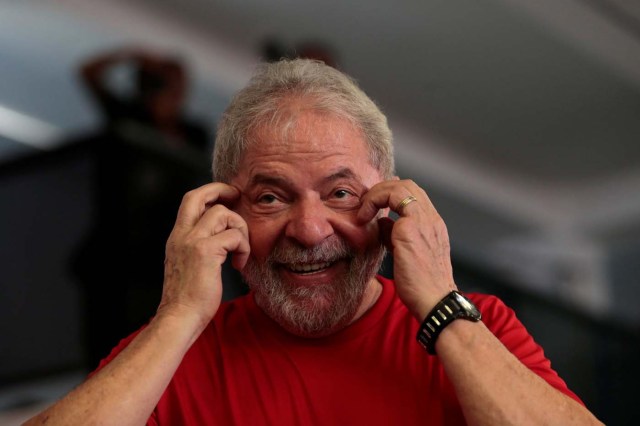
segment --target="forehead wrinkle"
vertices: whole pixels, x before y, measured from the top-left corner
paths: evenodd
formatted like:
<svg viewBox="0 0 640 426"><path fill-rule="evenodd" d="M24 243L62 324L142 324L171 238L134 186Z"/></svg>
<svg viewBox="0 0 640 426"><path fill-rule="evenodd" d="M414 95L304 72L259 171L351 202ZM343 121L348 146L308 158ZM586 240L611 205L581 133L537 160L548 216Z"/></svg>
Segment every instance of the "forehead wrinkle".
<svg viewBox="0 0 640 426"><path fill-rule="evenodd" d="M263 144L259 153L251 152L247 152L247 161L251 169L260 169L264 167L270 168L275 167L282 162L286 163L292 161L302 161L307 164L328 159L332 157L340 157L345 155L342 149L335 149L332 145L320 150L316 144L310 146L288 142L274 141L270 143L259 142ZM336 163L340 160L334 160ZM296 157L303 157L299 159Z"/></svg>
<svg viewBox="0 0 640 426"><path fill-rule="evenodd" d="M251 178L248 187L254 187L260 185L270 185L290 189L295 187L296 185L293 180L283 176L278 176L273 174L257 173ZM361 178L357 175L348 167L343 167L320 180L320 185L325 185L341 179L349 179L357 181L358 183L362 185Z"/></svg>
<svg viewBox="0 0 640 426"><path fill-rule="evenodd" d="M330 182L341 179L347 179L360 180L358 176L351 169L347 167L342 167L337 171L322 179L324 183L325 182Z"/></svg>
<svg viewBox="0 0 640 426"><path fill-rule="evenodd" d="M283 108L275 110L271 114L256 122L249 133L249 139L254 143L263 144L267 146L273 145L290 146L299 142L298 138L309 139L309 135L316 134L319 125L325 136L325 141L317 140L311 145L316 146L324 142L338 142L345 138L344 127L337 131L336 126L342 126L346 124L350 131L354 132L364 141L364 135L361 128L348 118L334 112L322 110L303 103L290 102L286 104ZM295 136L297 132L303 132L299 135Z"/></svg>
<svg viewBox="0 0 640 426"><path fill-rule="evenodd" d="M324 176L318 176L316 183L336 180L341 178L354 180L360 182L366 176L359 176L355 171L360 171L359 164L363 160L373 167L366 142L359 128L350 125L349 121L341 117L312 110L307 110L293 116L289 114L285 115L292 126L283 132L283 126L269 126L263 122L254 128L250 136L251 142L244 153L245 169L249 184L253 185L259 181L268 182L263 179L252 179L256 174L270 175L282 173L281 176L287 176L286 170L295 163L299 163L298 168L317 162L323 162L332 166L325 169ZM283 185L284 181L270 180L271 183ZM294 186L297 182L288 182ZM365 148L362 153L360 147Z"/></svg>

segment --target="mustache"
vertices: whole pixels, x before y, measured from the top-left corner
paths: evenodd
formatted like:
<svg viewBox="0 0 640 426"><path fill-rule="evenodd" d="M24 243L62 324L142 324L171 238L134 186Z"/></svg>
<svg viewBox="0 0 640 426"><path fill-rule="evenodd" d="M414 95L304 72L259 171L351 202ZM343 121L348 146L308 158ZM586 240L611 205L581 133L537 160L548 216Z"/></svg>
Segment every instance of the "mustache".
<svg viewBox="0 0 640 426"><path fill-rule="evenodd" d="M302 247L290 241L283 241L276 245L268 257L267 262L271 264L289 264L312 263L333 262L342 259L349 259L355 257L356 253L352 250L344 240L336 236L332 236L320 244L310 248Z"/></svg>

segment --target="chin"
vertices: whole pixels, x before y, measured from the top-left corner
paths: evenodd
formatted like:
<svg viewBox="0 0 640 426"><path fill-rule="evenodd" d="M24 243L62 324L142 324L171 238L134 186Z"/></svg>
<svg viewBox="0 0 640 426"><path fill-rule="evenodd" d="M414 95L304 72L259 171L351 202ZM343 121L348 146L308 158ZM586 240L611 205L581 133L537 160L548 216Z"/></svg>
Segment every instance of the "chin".
<svg viewBox="0 0 640 426"><path fill-rule="evenodd" d="M318 285L320 286L297 288L290 292L274 297L256 289L255 294L257 304L275 321L286 330L295 335L303 337L322 337L336 332L347 326L352 320L356 313L364 295L364 287L358 291L349 293L348 298L336 291L335 285Z"/></svg>
<svg viewBox="0 0 640 426"><path fill-rule="evenodd" d="M363 300L366 289L378 270L385 252L382 245L364 253L354 253L343 240L335 239L322 246L311 249L304 249L287 245L275 248L270 258L265 261L259 261L251 256L242 272L243 277L253 292L257 304L265 313L289 332L295 335L307 337L322 337L339 331L352 322ZM285 273L280 265L298 263L323 263L334 263L332 267L319 271L315 274L293 274L293 270Z"/></svg>

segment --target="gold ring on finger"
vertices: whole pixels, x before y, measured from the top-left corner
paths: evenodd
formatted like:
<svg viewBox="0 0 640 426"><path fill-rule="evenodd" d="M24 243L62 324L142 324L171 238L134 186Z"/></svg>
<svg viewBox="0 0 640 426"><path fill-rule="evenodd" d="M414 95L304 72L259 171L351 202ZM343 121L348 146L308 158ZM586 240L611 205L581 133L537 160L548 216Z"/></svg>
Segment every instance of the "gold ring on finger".
<svg viewBox="0 0 640 426"><path fill-rule="evenodd" d="M410 195L399 202L395 210L398 214L402 214L402 210L409 204L414 201L418 201L416 197L412 195Z"/></svg>

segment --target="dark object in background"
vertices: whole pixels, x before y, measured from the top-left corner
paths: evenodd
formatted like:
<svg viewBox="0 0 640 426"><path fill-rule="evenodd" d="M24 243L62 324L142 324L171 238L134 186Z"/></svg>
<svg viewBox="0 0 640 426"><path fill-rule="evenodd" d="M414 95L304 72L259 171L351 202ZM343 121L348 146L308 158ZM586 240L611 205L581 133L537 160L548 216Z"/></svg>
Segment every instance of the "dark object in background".
<svg viewBox="0 0 640 426"><path fill-rule="evenodd" d="M146 322L154 314L161 295L165 244L174 222L177 209L184 193L210 180L208 144L209 137L205 127L183 116L183 103L186 94L187 78L185 69L177 60L138 50L121 49L89 60L81 69L82 79L103 113L104 125L98 133L87 137L94 159L94 202L93 229L78 249L74 262L74 270L81 284L85 306L85 339L87 347L88 367L92 369L123 338ZM119 66L131 67L129 93L119 91L108 84L109 73Z"/></svg>

